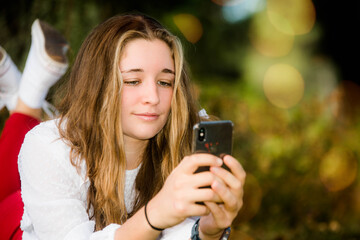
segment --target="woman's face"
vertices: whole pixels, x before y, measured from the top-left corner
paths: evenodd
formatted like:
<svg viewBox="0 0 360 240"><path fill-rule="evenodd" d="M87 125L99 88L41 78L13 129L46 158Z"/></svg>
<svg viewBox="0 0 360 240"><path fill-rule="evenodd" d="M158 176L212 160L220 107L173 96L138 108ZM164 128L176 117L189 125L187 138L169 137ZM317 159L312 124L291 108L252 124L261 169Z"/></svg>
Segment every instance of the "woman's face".
<svg viewBox="0 0 360 240"><path fill-rule="evenodd" d="M122 114L121 117L123 132L124 136L140 140L146 140L151 138L157 134L164 126L169 115L175 77L174 63L170 49L166 43L158 39L149 41L142 39L138 39L128 42L123 51L120 63L120 68L123 79L123 83L121 99Z"/></svg>

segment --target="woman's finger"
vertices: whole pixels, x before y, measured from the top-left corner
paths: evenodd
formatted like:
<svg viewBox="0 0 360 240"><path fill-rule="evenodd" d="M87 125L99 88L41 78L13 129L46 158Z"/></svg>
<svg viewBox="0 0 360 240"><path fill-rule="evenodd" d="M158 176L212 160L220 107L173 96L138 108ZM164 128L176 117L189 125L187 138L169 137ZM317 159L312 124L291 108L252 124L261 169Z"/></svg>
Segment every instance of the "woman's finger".
<svg viewBox="0 0 360 240"><path fill-rule="evenodd" d="M209 209L211 214L212 214L213 220L217 225L220 228L225 228L231 225L232 219L229 218L224 210L224 206L221 204L217 204L213 202L205 202L206 207Z"/></svg>
<svg viewBox="0 0 360 240"><path fill-rule="evenodd" d="M207 201L218 202L222 202L222 200L220 196L209 187L210 188L204 188L193 190L190 192L189 193L189 201L194 202L202 202Z"/></svg>
<svg viewBox="0 0 360 240"><path fill-rule="evenodd" d="M201 216L208 215L210 211L209 210L206 206L194 203L190 204L186 204L183 202L175 202L173 205L175 209L174 209L176 213L177 213L181 216L188 216L186 217L193 216Z"/></svg>
<svg viewBox="0 0 360 240"><path fill-rule="evenodd" d="M233 175L238 179L244 184L245 183L246 173L242 166L238 160L229 155L226 155L223 159L225 164L229 167Z"/></svg>
<svg viewBox="0 0 360 240"><path fill-rule="evenodd" d="M239 210L240 206L241 198L235 195L234 194L226 185L217 181L215 181L211 186L215 193L217 193L223 201L226 210L227 210L231 212L236 212Z"/></svg>
<svg viewBox="0 0 360 240"><path fill-rule="evenodd" d="M221 166L223 162L222 159L210 154L192 154L194 155L187 156L182 160L179 166L180 167L187 173L189 174L193 174L200 166Z"/></svg>
<svg viewBox="0 0 360 240"><path fill-rule="evenodd" d="M223 182L231 188L238 197L242 197L241 192L243 187L243 183L238 179L230 172L220 167L211 167L210 170L213 174L223 181Z"/></svg>
<svg viewBox="0 0 360 240"><path fill-rule="evenodd" d="M194 187L197 188L201 187L210 186L211 185L213 181L217 180L223 182L223 180L219 177L213 173L209 171L206 171L198 173L189 176L189 182L191 182Z"/></svg>
<svg viewBox="0 0 360 240"><path fill-rule="evenodd" d="M204 202L204 203L208 208L213 215L213 216L219 218L217 219L225 218L226 216L226 215L223 210L220 206L220 205L217 204L213 202Z"/></svg>

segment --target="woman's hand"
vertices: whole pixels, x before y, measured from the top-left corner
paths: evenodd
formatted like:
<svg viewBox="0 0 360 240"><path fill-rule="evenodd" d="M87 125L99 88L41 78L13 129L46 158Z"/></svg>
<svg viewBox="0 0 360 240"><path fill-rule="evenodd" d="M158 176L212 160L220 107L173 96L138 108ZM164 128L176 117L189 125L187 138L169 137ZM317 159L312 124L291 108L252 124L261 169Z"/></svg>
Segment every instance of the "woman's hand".
<svg viewBox="0 0 360 240"><path fill-rule="evenodd" d="M215 181L217 173L216 174L212 171L208 171L195 174L194 173L198 168L200 166L210 166L214 168L219 168L222 164L222 160L214 155L206 154L193 154L193 155L185 157L181 162L172 172L166 180L160 192L148 203L147 210L148 218L152 225L158 228L167 228L175 225L181 222L190 216L201 216L209 214L209 209L207 206L198 204L195 202L213 202L221 200L214 190L210 188L201 188L199 187L214 185L215 183L216 190L221 193L224 191L222 187L216 185L220 180ZM215 218L217 221L222 219ZM233 203L229 203L232 207ZM228 202L227 197L225 200Z"/></svg>
<svg viewBox="0 0 360 240"><path fill-rule="evenodd" d="M200 239L219 239L225 228L229 227L243 205L243 187L245 183L246 174L240 163L236 159L229 155L228 155L223 158L225 164L231 169L231 173L228 171L220 167L211 167L209 171L223 181L215 180L211 185L211 189L221 197L223 203L219 204L210 201L206 201L205 204L211 212L208 215L201 217L199 225Z"/></svg>

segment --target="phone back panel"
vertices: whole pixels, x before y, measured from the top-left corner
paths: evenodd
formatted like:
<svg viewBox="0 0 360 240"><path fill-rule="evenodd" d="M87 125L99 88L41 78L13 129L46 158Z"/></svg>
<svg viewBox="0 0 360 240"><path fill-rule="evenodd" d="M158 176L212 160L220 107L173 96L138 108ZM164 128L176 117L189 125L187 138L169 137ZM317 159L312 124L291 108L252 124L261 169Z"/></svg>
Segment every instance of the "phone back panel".
<svg viewBox="0 0 360 240"><path fill-rule="evenodd" d="M232 155L232 145L233 123L228 120L223 120L221 121L217 121L201 122L195 125L193 129L193 153L209 153L217 156L222 158L226 155ZM208 170L210 167L202 167L195 172ZM228 170L229 170L226 165L222 166ZM204 135L199 135L202 133Z"/></svg>

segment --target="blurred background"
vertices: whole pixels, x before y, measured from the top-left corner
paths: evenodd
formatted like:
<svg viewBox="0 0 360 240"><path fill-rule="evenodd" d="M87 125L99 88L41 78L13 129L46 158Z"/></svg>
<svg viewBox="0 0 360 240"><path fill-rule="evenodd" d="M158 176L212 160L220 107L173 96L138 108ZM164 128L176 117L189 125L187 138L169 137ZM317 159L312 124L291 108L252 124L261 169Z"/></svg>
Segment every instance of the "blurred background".
<svg viewBox="0 0 360 240"><path fill-rule="evenodd" d="M166 0L154 1L74 0L14 0L0 3L0 45L5 48L22 72L31 42L30 30L32 22L37 18L48 22L65 35L71 46L69 56L72 63L82 42L91 29L106 19L114 15L127 12L141 12L156 18L182 40L201 105L211 114L234 121L234 155L242 164L247 172L244 206L233 225L232 239L252 240L257 239L281 240L292 239L360 239L360 183L359 179L360 133L360 79L357 73L360 53L358 32L360 5L358 1L284 0ZM57 102L53 93L63 80L52 88L48 97L48 101ZM0 113L1 129L9 113L4 109Z"/></svg>

